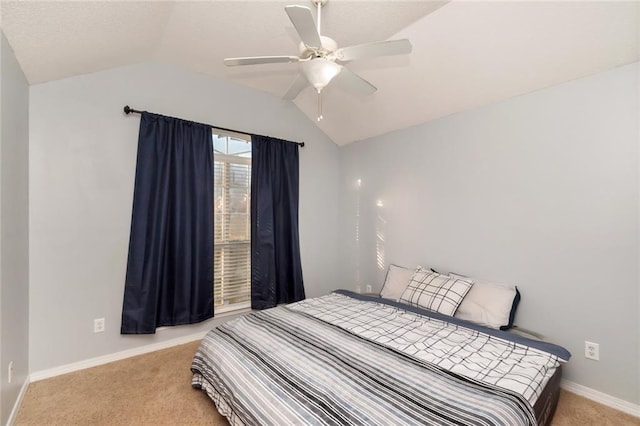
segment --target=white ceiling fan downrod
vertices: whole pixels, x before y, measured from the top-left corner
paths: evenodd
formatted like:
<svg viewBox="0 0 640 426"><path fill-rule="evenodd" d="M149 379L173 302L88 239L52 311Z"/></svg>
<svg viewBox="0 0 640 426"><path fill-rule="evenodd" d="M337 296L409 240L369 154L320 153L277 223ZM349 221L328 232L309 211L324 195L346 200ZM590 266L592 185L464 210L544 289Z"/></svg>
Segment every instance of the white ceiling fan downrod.
<svg viewBox="0 0 640 426"><path fill-rule="evenodd" d="M313 0L313 2L317 8L317 25L318 35L321 35L321 12L322 6L324 6L328 0ZM319 122L323 119L322 106L322 96L321 89L317 89L318 97L318 108L317 121Z"/></svg>
<svg viewBox="0 0 640 426"><path fill-rule="evenodd" d="M326 4L328 0L312 0L315 5L316 5L317 9L317 26L318 34L321 35L321 11L322 7Z"/></svg>

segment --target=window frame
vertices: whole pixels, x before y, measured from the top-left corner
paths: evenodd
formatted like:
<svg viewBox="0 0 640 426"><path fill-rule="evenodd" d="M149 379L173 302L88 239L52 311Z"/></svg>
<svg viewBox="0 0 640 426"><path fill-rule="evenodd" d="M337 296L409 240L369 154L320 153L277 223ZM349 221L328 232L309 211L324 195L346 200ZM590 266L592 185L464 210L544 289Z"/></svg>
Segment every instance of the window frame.
<svg viewBox="0 0 640 426"><path fill-rule="evenodd" d="M245 244L249 244L249 257L250 255L251 233L250 205L251 193L251 156L247 157L246 156L222 153L216 151L214 143L214 137L239 139L247 142L249 149L249 155L251 152L251 135L221 130L212 127L212 140L214 163L218 162L236 164L243 164L249 166L248 187L247 185L248 195L248 207L249 222L248 226L249 240L232 241L216 244L215 232L216 228L214 225L214 264L213 271L216 272L215 259L216 248L221 245L230 246ZM214 310L216 314L227 314L236 313L240 311L249 311L251 308L251 293L250 272L249 275L249 289L248 300L240 302L224 304L216 306L216 282L214 277L213 289L214 293ZM216 213L214 204L214 222ZM214 182L214 192L216 188L216 184ZM251 266L249 261L249 272Z"/></svg>

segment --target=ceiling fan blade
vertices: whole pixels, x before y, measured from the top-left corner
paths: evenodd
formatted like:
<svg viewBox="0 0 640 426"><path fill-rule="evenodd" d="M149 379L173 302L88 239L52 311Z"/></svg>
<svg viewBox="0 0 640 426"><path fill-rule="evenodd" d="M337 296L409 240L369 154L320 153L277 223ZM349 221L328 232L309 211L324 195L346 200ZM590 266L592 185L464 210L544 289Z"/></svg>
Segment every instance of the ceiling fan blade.
<svg viewBox="0 0 640 426"><path fill-rule="evenodd" d="M300 57L294 56L257 56L255 57L227 58L224 61L225 65L229 66L252 65L260 64L279 63L285 63L298 62Z"/></svg>
<svg viewBox="0 0 640 426"><path fill-rule="evenodd" d="M308 47L313 47L317 48L321 47L321 42L318 30L315 23L311 10L308 8L303 6L291 5L284 8L304 44Z"/></svg>
<svg viewBox="0 0 640 426"><path fill-rule="evenodd" d="M295 99L300 92L309 84L306 78L301 74L299 74L289 88L283 97L284 100L291 100Z"/></svg>
<svg viewBox="0 0 640 426"><path fill-rule="evenodd" d="M408 39L402 39L400 40L385 41L340 48L335 53L336 59L342 61L351 61L357 59L384 56L410 53L412 49L412 45Z"/></svg>
<svg viewBox="0 0 640 426"><path fill-rule="evenodd" d="M367 81L345 67L343 67L341 71L333 80L341 87L357 95L369 95L376 92L377 88Z"/></svg>

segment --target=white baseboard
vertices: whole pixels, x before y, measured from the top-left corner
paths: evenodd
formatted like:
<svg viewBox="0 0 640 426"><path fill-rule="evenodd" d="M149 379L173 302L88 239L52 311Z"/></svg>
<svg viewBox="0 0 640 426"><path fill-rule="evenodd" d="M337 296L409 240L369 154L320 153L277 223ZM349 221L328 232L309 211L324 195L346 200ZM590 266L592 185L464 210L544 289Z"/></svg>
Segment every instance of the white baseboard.
<svg viewBox="0 0 640 426"><path fill-rule="evenodd" d="M30 382L29 378L28 376L23 384L7 421L7 426L12 426L15 422L20 408L23 400L25 396Z"/></svg>
<svg viewBox="0 0 640 426"><path fill-rule="evenodd" d="M139 355L191 342L197 340L201 340L206 334L208 330L185 336L135 348L107 355L97 357L36 372L30 374L29 378L32 383L57 376L101 365Z"/></svg>
<svg viewBox="0 0 640 426"><path fill-rule="evenodd" d="M576 383L574 382L562 379L561 383L561 387L566 390L594 401L634 416L640 417L640 405L635 404L612 396L601 392Z"/></svg>

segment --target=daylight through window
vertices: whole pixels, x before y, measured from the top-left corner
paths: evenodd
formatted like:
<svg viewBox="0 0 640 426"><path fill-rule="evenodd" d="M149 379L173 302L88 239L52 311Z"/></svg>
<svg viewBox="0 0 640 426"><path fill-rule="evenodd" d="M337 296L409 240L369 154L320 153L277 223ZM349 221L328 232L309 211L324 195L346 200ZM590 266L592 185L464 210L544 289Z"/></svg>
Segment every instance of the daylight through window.
<svg viewBox="0 0 640 426"><path fill-rule="evenodd" d="M250 307L250 236L251 232L250 219L251 151L250 135L226 134L213 129L214 160L214 227L215 231L214 246L214 306L217 313Z"/></svg>

